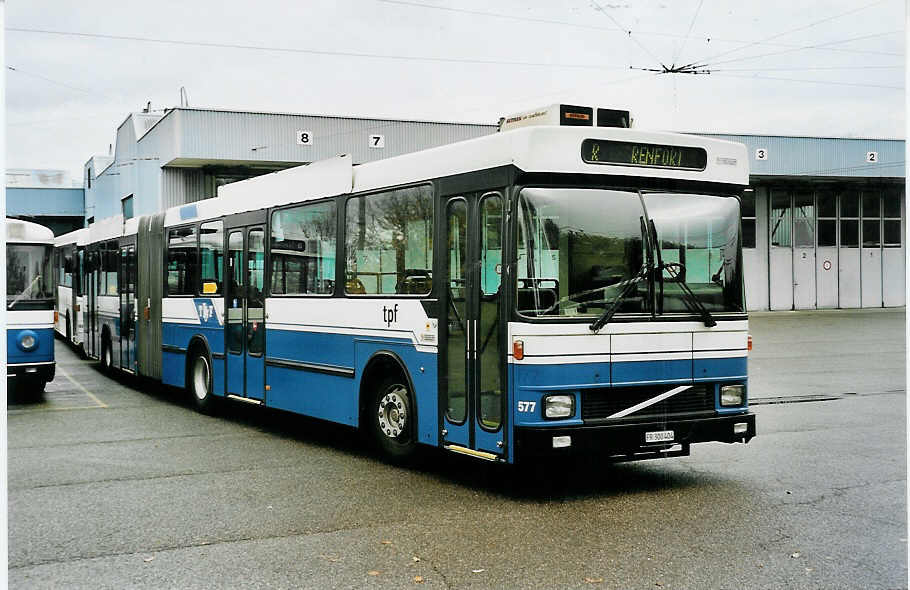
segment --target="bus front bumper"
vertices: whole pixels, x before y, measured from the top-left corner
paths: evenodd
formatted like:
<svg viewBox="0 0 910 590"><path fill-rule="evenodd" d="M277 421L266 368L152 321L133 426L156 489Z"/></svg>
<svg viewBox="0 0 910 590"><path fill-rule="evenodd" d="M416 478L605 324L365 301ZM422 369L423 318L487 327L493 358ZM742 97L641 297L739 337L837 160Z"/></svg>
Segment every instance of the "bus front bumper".
<svg viewBox="0 0 910 590"><path fill-rule="evenodd" d="M704 442L746 443L756 435L755 415L751 413L706 417L670 419L665 421L590 425L562 428L516 428L516 451L520 461L530 456L550 456L571 453L582 453L607 457L613 457L617 460L639 459L686 455L690 444ZM648 441L655 438L663 440L655 442Z"/></svg>
<svg viewBox="0 0 910 590"><path fill-rule="evenodd" d="M48 361L44 362L7 364L7 379L13 379L25 377L30 378L36 378L48 382L53 381L55 374L55 361Z"/></svg>

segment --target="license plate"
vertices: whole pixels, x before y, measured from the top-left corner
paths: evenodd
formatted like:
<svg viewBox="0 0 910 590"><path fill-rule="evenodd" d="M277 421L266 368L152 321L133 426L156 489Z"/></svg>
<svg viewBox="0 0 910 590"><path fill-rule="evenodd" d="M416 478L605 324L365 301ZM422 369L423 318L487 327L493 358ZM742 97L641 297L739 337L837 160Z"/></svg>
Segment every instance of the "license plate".
<svg viewBox="0 0 910 590"><path fill-rule="evenodd" d="M664 431L653 431L645 433L645 443L666 442L673 441L675 437L674 431L670 430Z"/></svg>

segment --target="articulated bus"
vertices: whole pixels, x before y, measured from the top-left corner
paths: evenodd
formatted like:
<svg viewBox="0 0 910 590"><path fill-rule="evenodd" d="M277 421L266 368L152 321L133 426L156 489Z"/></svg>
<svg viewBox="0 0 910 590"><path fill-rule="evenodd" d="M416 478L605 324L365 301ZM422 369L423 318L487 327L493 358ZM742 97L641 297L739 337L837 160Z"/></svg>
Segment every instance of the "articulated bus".
<svg viewBox="0 0 910 590"><path fill-rule="evenodd" d="M44 226L16 219L6 218L6 302L7 382L11 392L34 395L43 392L47 382L52 381L55 375L54 336L54 286L52 259L54 244L53 232Z"/></svg>
<svg viewBox="0 0 910 590"><path fill-rule="evenodd" d="M223 398L283 410L364 429L387 456L400 460L425 444L489 461L508 462L577 451L617 461L686 455L697 442L748 442L756 433L747 400L748 323L743 290L739 197L748 183L747 155L743 145L700 137L593 126L536 125L356 166L347 155L219 187L218 197L123 222L119 219L92 226L84 260L94 290L86 302L94 343L86 346L103 364L186 389L198 409L207 413Z"/></svg>
<svg viewBox="0 0 910 590"><path fill-rule="evenodd" d="M55 240L54 260L56 288L55 321L55 331L71 346L80 350L83 345L85 324L85 279L84 266L85 245L89 242L89 231L86 227L58 236Z"/></svg>

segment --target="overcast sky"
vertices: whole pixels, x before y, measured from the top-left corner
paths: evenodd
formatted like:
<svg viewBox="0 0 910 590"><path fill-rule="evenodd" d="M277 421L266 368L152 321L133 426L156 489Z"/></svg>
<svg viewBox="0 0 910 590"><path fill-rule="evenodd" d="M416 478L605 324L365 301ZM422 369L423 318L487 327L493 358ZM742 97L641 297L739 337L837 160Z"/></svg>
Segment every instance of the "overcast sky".
<svg viewBox="0 0 910 590"><path fill-rule="evenodd" d="M185 86L191 107L495 123L501 115L556 102L630 109L637 128L662 130L857 137L903 137L905 129L905 3L900 0L816 0L808 3L790 0L539 0L524 2L513 0L300 0L158 0L154 2L129 0L8 0L6 14L6 70L8 168L50 168L70 170L78 180L84 162L93 155L106 153L121 120L150 101L154 110L179 105L179 88ZM662 69L695 63L710 74L659 74L630 68ZM170 43L109 38L105 36L151 39Z"/></svg>

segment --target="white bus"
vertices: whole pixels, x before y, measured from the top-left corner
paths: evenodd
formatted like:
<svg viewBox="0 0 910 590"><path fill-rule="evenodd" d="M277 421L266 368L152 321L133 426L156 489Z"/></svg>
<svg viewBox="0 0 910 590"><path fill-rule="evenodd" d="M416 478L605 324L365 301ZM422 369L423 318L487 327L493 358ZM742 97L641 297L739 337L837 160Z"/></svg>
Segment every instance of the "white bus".
<svg viewBox="0 0 910 590"><path fill-rule="evenodd" d="M55 320L55 330L69 345L81 350L83 346L85 323L85 308L86 290L84 266L85 247L89 238L89 229L83 228L55 237L55 253L54 258L56 289Z"/></svg>
<svg viewBox="0 0 910 590"><path fill-rule="evenodd" d="M559 125L528 125L479 138L356 166L344 156L223 186L217 197L123 223L118 220L91 240L92 268L109 273L94 305L101 309L105 295L117 303L108 324L97 324L102 362L188 390L199 410L209 411L223 398L284 410L365 429L386 456L404 459L424 444L490 461L513 462L540 455L585 452L616 461L686 455L694 442L748 442L756 432L747 401L748 323L743 291L739 198L748 181L747 153L741 144L699 137L592 125L594 109L560 108Z"/></svg>

